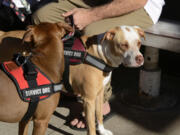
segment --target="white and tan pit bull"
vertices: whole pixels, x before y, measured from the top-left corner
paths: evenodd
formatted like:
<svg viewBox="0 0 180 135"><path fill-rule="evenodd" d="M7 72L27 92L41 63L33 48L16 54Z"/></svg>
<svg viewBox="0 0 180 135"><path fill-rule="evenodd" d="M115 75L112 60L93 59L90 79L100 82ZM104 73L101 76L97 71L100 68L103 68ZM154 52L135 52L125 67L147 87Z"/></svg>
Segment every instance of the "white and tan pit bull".
<svg viewBox="0 0 180 135"><path fill-rule="evenodd" d="M144 31L136 26L120 26L112 29L105 33L104 37L102 39L101 44L97 44L97 40L93 40L93 37L89 37L85 36L82 37L82 41L87 45L87 52L92 55L104 61L108 65L112 67L118 67L121 63L128 67L138 67L143 65L144 61L143 55L141 54L139 50L141 46L141 37L144 37ZM84 109L87 125L88 131L88 135L96 135L96 129L95 118L97 118L98 126L98 130L101 135L112 135L112 132L104 128L103 123L103 117L102 110L103 100L104 88L111 78L111 72L106 73L93 66L84 63L77 65L70 65L69 81L75 93L76 94L81 95L82 99L83 99Z"/></svg>

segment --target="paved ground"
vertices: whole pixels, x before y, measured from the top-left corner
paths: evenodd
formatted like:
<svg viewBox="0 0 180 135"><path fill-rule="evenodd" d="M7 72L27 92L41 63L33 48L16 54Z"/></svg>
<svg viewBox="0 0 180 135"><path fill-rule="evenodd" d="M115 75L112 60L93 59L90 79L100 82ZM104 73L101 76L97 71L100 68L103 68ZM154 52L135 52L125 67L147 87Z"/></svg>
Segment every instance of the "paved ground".
<svg viewBox="0 0 180 135"><path fill-rule="evenodd" d="M164 109L163 103L161 103L161 96L157 102L162 104L158 110L154 109L149 109L146 105L146 108L142 108L136 105L132 106L133 100L138 99L136 94L135 94L138 90L138 81L139 69L131 69L121 68L115 71L113 75L113 94L111 102L112 107L112 111L116 113L113 117L105 122L105 127L113 131L114 135L180 135L180 106L177 101L177 105L172 108ZM76 109L77 105L75 103L64 101L56 110L50 121L48 129L46 135L84 135L87 133L84 131L76 131L69 128L66 123L69 119L69 114L73 114ZM163 75L162 86L161 91L161 95L165 95L169 98L169 96L174 96L174 99L179 99L179 91L180 87L179 83L180 77L176 77L169 75ZM0 135L17 135L17 124L11 124L0 122ZM126 94L123 94L126 90L129 94L126 99ZM28 133L30 135L32 128L32 123ZM169 102L165 102L165 105L172 104L170 100ZM122 98L122 95L124 95L125 98ZM132 101L129 100L131 97Z"/></svg>

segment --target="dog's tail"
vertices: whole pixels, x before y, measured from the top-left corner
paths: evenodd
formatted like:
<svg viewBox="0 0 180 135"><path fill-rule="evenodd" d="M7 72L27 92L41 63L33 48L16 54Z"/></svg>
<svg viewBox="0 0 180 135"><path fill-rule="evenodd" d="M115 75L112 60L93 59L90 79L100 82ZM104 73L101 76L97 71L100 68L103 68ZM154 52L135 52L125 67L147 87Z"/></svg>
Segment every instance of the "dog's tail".
<svg viewBox="0 0 180 135"><path fill-rule="evenodd" d="M0 32L0 36L4 35L5 32L1 31Z"/></svg>

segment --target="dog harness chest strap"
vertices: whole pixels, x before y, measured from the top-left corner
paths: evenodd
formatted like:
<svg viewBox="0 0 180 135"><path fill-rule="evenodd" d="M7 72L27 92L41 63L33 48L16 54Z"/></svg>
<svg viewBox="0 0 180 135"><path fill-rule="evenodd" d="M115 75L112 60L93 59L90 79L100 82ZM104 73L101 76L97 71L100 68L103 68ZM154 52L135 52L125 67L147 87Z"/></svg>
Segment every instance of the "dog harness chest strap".
<svg viewBox="0 0 180 135"><path fill-rule="evenodd" d="M37 85L36 79L37 77L37 72L34 67L32 63L29 62L31 61L27 61L23 66L24 72L24 76L28 83L29 87L36 87ZM35 112L39 102L39 98L37 97L31 97L30 100L29 107L28 105L28 110L24 116L21 121L26 121L30 119L33 115Z"/></svg>

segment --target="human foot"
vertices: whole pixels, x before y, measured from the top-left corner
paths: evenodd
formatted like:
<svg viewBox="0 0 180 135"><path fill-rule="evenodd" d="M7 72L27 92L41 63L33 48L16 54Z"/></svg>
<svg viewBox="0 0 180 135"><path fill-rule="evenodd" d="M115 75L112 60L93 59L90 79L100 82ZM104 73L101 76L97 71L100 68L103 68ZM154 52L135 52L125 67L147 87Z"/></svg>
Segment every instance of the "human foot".
<svg viewBox="0 0 180 135"><path fill-rule="evenodd" d="M76 119L75 117L70 123L71 128L73 129L82 130L86 130L86 123L84 117L84 113L80 114ZM111 115L111 111L110 104L108 102L105 102L103 105L103 117L104 121L108 119L108 117L109 119Z"/></svg>

